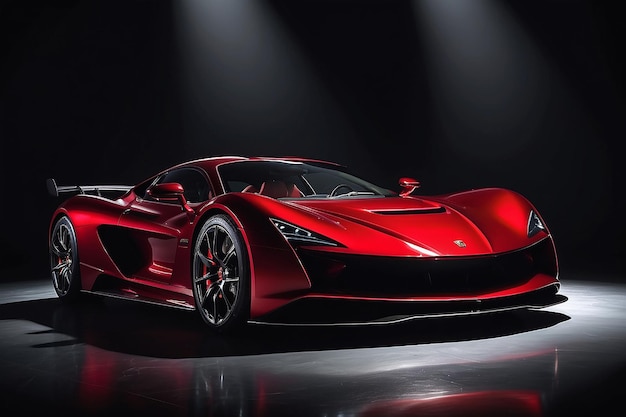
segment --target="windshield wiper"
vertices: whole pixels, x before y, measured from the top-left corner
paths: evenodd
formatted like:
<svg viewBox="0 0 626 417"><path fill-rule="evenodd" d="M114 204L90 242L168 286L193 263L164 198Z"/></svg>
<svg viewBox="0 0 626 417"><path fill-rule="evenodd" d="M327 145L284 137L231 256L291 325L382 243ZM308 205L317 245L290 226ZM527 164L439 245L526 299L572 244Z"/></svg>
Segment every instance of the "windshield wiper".
<svg viewBox="0 0 626 417"><path fill-rule="evenodd" d="M355 196L372 195L377 195L373 192L369 191L349 191L351 192L341 194L334 196L330 196L329 194L328 198L334 198L351 197Z"/></svg>

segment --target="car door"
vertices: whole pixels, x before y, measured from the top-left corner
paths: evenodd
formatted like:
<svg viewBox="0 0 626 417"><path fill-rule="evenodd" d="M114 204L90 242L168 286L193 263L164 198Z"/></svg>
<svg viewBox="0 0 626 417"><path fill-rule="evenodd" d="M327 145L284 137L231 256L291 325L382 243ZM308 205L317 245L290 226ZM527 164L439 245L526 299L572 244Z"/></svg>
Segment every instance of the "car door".
<svg viewBox="0 0 626 417"><path fill-rule="evenodd" d="M128 269L131 278L144 279L169 282L177 265L180 250L189 250L189 237L194 225L194 209L208 200L211 193L211 188L205 173L199 169L191 168L178 168L165 173L155 179L142 195L137 195L120 216L118 226L126 230L129 239L133 242L131 246L136 252L134 257L138 259ZM157 198L150 193L157 185L181 184L184 191L184 201L177 198Z"/></svg>

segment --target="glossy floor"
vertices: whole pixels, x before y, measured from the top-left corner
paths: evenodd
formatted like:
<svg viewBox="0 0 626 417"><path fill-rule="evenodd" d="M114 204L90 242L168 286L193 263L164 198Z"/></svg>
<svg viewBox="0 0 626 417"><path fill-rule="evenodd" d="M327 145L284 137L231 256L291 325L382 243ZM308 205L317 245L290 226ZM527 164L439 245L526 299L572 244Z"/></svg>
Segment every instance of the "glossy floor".
<svg viewBox="0 0 626 417"><path fill-rule="evenodd" d="M111 300L69 308L60 305L47 278L0 283L0 399L3 410L13 409L12 415L32 415L39 412L59 412L68 415L110 415L116 412L142 415L347 417L352 416L538 416L608 415L610 409L621 404L622 388L626 386L626 277L564 272L561 292L568 301L544 310L460 318L410 322L394 326L319 329L311 328L252 326L242 335L229 337L210 335L194 313L168 310L154 306Z"/></svg>

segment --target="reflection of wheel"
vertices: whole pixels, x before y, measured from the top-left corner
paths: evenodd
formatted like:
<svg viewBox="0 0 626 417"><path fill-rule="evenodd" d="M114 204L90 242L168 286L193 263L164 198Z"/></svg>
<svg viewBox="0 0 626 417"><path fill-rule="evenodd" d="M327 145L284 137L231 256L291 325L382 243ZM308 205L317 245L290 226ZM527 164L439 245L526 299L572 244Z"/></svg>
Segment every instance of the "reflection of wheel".
<svg viewBox="0 0 626 417"><path fill-rule="evenodd" d="M250 278L248 267L247 251L238 230L229 218L224 215L215 215L207 220L201 228L196 240L193 253L192 286L196 307L205 323L215 330L223 331L233 329L241 326L247 321L249 312L250 286Z"/></svg>
<svg viewBox="0 0 626 417"><path fill-rule="evenodd" d="M76 237L73 226L68 217L63 216L57 220L50 236L49 251L50 255L51 275L54 288L57 294L62 301L73 301L79 297L81 287Z"/></svg>
<svg viewBox="0 0 626 417"><path fill-rule="evenodd" d="M353 191L353 188L350 186L346 184L339 184L333 189L329 195L331 197L342 195L337 192L342 189L346 189L348 190L346 193Z"/></svg>

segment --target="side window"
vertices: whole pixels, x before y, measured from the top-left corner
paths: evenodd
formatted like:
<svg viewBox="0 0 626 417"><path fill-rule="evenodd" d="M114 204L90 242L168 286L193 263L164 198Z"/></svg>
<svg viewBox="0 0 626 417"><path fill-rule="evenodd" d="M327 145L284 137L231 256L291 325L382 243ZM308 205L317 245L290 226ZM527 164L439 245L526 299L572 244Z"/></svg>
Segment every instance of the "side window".
<svg viewBox="0 0 626 417"><path fill-rule="evenodd" d="M173 170L160 177L157 183L178 183L182 185L185 197L189 203L196 203L208 200L210 193L210 187L208 181L201 171L191 168L183 168L179 169Z"/></svg>
<svg viewBox="0 0 626 417"><path fill-rule="evenodd" d="M143 183L139 185L134 189L135 193L139 198L144 200L149 199L150 199L148 195L147 194L147 189L155 182L155 178L153 178L143 182Z"/></svg>

